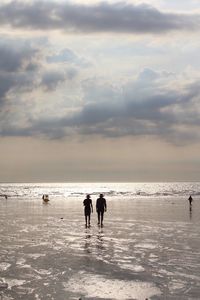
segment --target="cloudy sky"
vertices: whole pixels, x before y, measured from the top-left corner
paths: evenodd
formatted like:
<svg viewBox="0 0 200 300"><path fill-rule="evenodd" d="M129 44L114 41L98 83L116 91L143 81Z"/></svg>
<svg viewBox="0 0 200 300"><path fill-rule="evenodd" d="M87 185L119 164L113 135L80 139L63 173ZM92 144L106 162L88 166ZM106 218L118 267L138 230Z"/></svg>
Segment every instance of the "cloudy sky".
<svg viewBox="0 0 200 300"><path fill-rule="evenodd" d="M200 62L199 58L200 46L200 9L199 0L151 0L105 1L87 0L73 1L63 0L9 1L1 0L0 7L0 151L0 182L65 181L180 181L200 180Z"/></svg>

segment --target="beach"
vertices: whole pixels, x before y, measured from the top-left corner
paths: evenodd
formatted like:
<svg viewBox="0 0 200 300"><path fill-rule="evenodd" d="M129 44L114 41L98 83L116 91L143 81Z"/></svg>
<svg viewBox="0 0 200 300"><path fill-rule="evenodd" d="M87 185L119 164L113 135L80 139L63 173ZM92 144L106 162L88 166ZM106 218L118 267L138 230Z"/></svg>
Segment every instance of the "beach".
<svg viewBox="0 0 200 300"><path fill-rule="evenodd" d="M52 185L16 185L15 188L11 185L1 185L2 192L8 191L8 199L0 197L0 257L0 283L8 283L7 288L0 290L3 299L24 299L28 300L53 299L63 300L68 299L86 299L95 300L110 299L123 300L130 299L145 300L172 299L179 300L200 299L200 204L198 193L194 197L194 202L190 210L187 200L189 196L185 191L192 192L188 187L183 186L182 192L177 195L174 191L166 195L166 190L161 193L159 188L154 186L154 192L143 195L143 188L137 189L129 184L128 188L121 184L87 185L78 190L75 186L65 185L64 188L56 187L57 193L51 193L56 188ZM95 209L91 217L91 227L86 229L83 211L83 200L87 190L95 192L91 196L94 208L98 193L102 190L107 200L108 209L105 215L104 225L101 229L97 224L97 217ZM42 201L43 192L49 193L50 201L46 205ZM196 183L195 190L199 187Z"/></svg>

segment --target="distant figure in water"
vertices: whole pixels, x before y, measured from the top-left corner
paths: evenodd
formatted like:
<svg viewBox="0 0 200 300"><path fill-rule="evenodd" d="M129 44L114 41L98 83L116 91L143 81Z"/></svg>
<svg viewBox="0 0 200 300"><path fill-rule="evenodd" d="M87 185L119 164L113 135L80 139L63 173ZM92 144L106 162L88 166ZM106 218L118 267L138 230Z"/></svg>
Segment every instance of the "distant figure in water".
<svg viewBox="0 0 200 300"><path fill-rule="evenodd" d="M47 203L47 202L51 201L49 199L49 196L46 194L42 196L43 202Z"/></svg>
<svg viewBox="0 0 200 300"><path fill-rule="evenodd" d="M190 195L188 199L190 206L191 208L192 204L193 199L191 195Z"/></svg>
<svg viewBox="0 0 200 300"><path fill-rule="evenodd" d="M87 198L83 201L84 208L85 220L85 224L86 222L85 226L88 227L90 226L90 219L91 211L93 214L93 208L92 201L89 194L85 197Z"/></svg>
<svg viewBox="0 0 200 300"><path fill-rule="evenodd" d="M103 195L104 194L100 194L100 195L96 202L96 209L98 216L98 225L99 225L103 226L103 222L104 212L106 212L107 208L106 200Z"/></svg>

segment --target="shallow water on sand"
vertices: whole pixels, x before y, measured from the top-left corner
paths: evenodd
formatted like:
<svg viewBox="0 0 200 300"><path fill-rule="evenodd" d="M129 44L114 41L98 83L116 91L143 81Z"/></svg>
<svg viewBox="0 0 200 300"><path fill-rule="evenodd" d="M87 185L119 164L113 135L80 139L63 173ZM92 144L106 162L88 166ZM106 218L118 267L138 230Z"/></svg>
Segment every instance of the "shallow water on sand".
<svg viewBox="0 0 200 300"><path fill-rule="evenodd" d="M165 199L158 197L134 199L124 198L107 199L108 205L108 211L105 215L104 227L100 228L96 225L97 221L96 212L92 216L91 228L85 228L83 215L82 198L58 198L51 199L49 204L42 204L41 200L33 200L16 198L0 200L0 257L0 281L8 283L8 289L0 289L3 299L24 299L28 300L53 299L88 299L92 300L111 299L123 300L130 299L146 300L146 298L154 300L162 299L173 300L200 299L200 203L196 199L190 212L187 200L173 197Z"/></svg>

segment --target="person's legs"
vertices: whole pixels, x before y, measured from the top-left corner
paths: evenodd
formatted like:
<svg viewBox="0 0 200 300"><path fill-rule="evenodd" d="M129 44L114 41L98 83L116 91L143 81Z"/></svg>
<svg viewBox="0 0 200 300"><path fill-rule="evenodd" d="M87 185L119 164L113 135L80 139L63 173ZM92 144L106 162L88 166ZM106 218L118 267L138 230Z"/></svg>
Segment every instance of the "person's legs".
<svg viewBox="0 0 200 300"><path fill-rule="evenodd" d="M87 209L85 209L85 221L86 225L85 223L86 227L89 225L90 225L90 217L91 211Z"/></svg>
<svg viewBox="0 0 200 300"><path fill-rule="evenodd" d="M103 221L104 211L101 211L101 227L103 225Z"/></svg>
<svg viewBox="0 0 200 300"><path fill-rule="evenodd" d="M100 211L99 210L97 211L98 217L98 225L100 225Z"/></svg>

